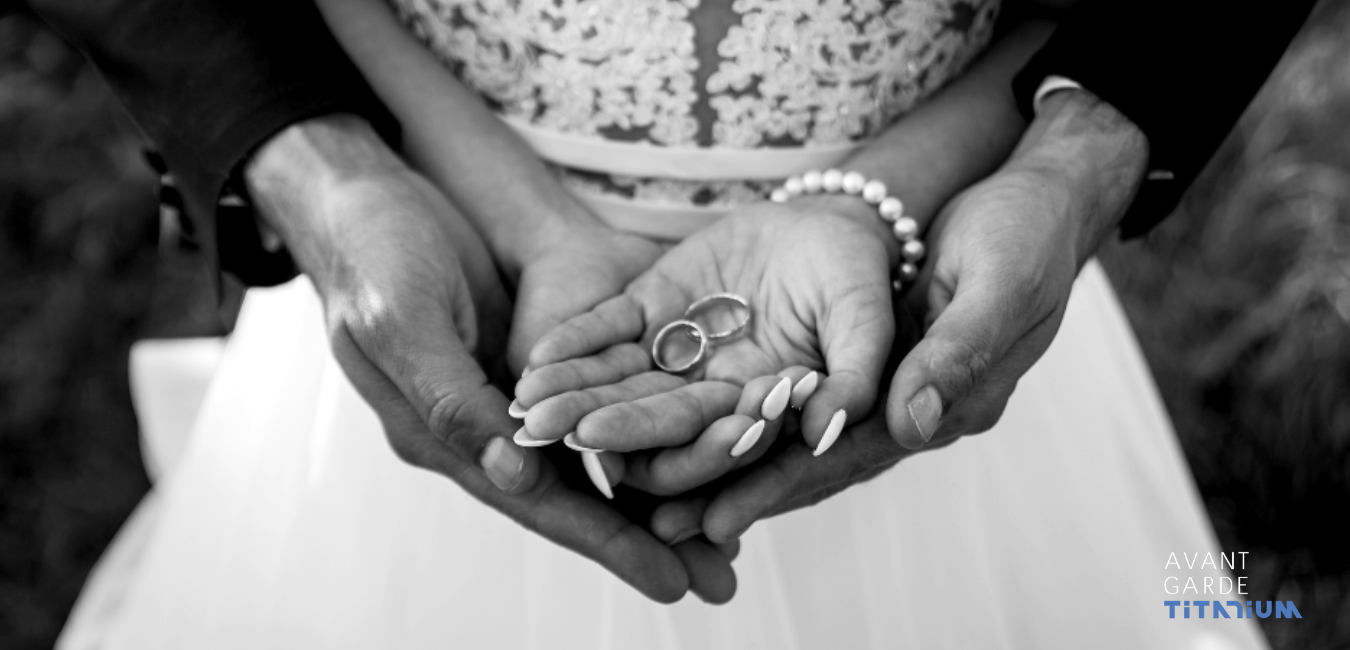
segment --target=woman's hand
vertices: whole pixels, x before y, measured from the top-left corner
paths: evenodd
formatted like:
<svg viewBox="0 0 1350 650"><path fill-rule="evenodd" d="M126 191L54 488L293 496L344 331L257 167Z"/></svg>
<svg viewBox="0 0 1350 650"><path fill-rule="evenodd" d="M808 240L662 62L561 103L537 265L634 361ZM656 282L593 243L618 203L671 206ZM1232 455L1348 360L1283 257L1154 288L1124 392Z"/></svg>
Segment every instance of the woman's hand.
<svg viewBox="0 0 1350 650"><path fill-rule="evenodd" d="M392 447L404 461L449 477L474 496L540 534L598 562L652 599L671 603L692 588L709 600L726 600L735 589L728 557L693 539L674 549L660 542L610 504L597 500L570 469L533 450L517 448L509 439L516 425L506 414L506 398L490 385L471 351L493 331L505 331L501 322L481 316L505 297L493 274L476 278L468 262L483 249L469 227L433 186L405 166L360 119L319 118L288 128L260 148L246 171L251 193L263 216L280 234L323 298L332 349L349 380L380 418Z"/></svg>
<svg viewBox="0 0 1350 650"><path fill-rule="evenodd" d="M613 230L594 220L588 222L579 219L569 222L549 221L545 231L535 235L539 243L523 265L518 284L508 347L508 356L511 368L518 373L526 367L529 353L539 338L562 323L593 308L602 301L620 293L627 284L654 264L667 247L645 238Z"/></svg>
<svg viewBox="0 0 1350 650"><path fill-rule="evenodd" d="M701 452L709 463L724 465L731 448L761 419L767 420L754 447L761 451L771 443L791 389L814 370L828 370L804 408L801 430L808 443L823 452L850 416L861 418L873 408L881 373L894 333L886 246L876 232L856 221L804 203L758 204L726 218L679 244L617 296L566 322L542 337L530 355L531 374L516 386L519 405L528 409L526 431L535 440L555 440L574 430L576 444L615 452L685 445L707 431L716 444L701 443L687 450L666 450L670 481L688 476L675 466L696 470ZM682 317L687 307L701 297L723 291L745 296L754 311L749 333L741 339L713 348L707 360L682 377L653 371L650 347L660 327ZM765 413L764 403L776 388L780 405ZM783 389L776 374L787 368L794 377ZM651 458L653 475L664 459ZM756 457L741 450L744 463Z"/></svg>

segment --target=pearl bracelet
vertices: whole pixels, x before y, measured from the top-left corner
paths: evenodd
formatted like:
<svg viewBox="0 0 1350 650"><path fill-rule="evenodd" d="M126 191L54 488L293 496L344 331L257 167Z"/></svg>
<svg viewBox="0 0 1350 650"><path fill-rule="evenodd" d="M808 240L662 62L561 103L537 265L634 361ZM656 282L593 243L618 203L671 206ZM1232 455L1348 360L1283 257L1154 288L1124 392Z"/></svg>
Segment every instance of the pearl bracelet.
<svg viewBox="0 0 1350 650"><path fill-rule="evenodd" d="M788 178L782 185L770 192L770 201L783 203L794 197L805 194L836 193L859 195L866 203L877 206L879 217L891 226L892 235L901 242L902 259L892 286L896 292L901 291L906 283L914 281L918 275L918 263L924 258L926 251L924 244L919 239L919 226L916 220L903 214L903 203L896 197L888 196L886 186L879 180L866 180L862 174L856 171L842 172L836 168L824 171L812 170L801 175Z"/></svg>

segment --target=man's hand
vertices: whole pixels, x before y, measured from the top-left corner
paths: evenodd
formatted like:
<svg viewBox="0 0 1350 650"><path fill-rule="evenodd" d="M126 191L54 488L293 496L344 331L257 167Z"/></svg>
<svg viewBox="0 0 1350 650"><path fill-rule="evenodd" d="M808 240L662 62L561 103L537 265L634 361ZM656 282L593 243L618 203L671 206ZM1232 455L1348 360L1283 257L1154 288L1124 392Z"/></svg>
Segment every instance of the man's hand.
<svg viewBox="0 0 1350 650"><path fill-rule="evenodd" d="M955 198L937 219L928 236L935 256L927 273L927 320L932 323L917 346L906 356L894 378L887 403L887 418L891 433L902 446L913 449L990 429L999 419L1019 379L1042 356L1058 331L1075 277L1123 215L1142 178L1147 160L1147 142L1142 132L1112 108L1085 91L1069 90L1050 95L1010 160L997 173Z"/></svg>
<svg viewBox="0 0 1350 650"><path fill-rule="evenodd" d="M831 454L815 459L804 444L787 445L716 493L670 503L654 512L652 528L662 539L693 526L715 543L736 539L757 520L810 505L889 468L915 450L940 448L963 435L987 430L997 422L1017 382L1048 347L1058 329L1075 276L1122 215L1140 181L1147 158L1147 144L1142 133L1110 107L1082 90L1050 95L1042 112L1004 167L951 202L928 232L933 261L911 297L919 301L932 325L917 346L904 357L891 383L884 421L880 414L847 430Z"/></svg>
<svg viewBox="0 0 1350 650"><path fill-rule="evenodd" d="M309 121L282 131L259 150L246 169L250 192L267 222L278 231L323 298L332 350L355 387L377 412L395 452L409 463L448 476L478 498L553 541L592 558L648 596L663 603L678 600L692 584L703 595L735 591L729 561L721 554L669 548L586 490L574 490L548 458L510 442L517 424L507 416L507 399L490 385L472 353L489 332L505 332L499 321L509 310L488 258L470 228L437 191L388 150L362 121L336 117Z"/></svg>

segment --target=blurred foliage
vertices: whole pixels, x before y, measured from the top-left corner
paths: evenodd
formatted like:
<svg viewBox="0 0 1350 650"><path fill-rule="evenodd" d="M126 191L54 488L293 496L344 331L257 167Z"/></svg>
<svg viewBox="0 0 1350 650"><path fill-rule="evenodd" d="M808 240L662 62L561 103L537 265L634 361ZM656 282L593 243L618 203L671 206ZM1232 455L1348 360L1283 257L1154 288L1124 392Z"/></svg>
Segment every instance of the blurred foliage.
<svg viewBox="0 0 1350 650"><path fill-rule="evenodd" d="M1142 242L1112 245L1102 255L1148 358L1225 550L1251 551L1253 600L1295 600L1304 620L1261 620L1274 648L1350 648L1350 464L1350 2L1324 2L1179 211Z"/></svg>
<svg viewBox="0 0 1350 650"><path fill-rule="evenodd" d="M1179 212L1143 241L1111 245L1101 254L1141 340L1225 550L1249 550L1252 599L1295 600L1304 619L1260 621L1276 649L1350 648L1350 505L1350 37L1350 1L1326 2ZM207 281L194 255L160 239L152 176L140 161L138 137L92 69L52 34L24 15L0 20L0 648L50 648L87 572L149 484L142 469L126 379L127 347L138 336L212 335L224 331Z"/></svg>

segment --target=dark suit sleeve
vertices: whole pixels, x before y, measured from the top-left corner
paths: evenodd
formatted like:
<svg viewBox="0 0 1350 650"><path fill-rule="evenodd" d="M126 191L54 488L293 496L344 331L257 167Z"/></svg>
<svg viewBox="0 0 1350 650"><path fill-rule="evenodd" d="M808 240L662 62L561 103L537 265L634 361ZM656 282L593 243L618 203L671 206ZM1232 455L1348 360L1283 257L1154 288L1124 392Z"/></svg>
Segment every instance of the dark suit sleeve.
<svg viewBox="0 0 1350 650"><path fill-rule="evenodd" d="M248 210L217 212L217 202L230 175L254 148L285 126L313 116L345 112L364 116L391 142L397 142L397 125L337 44L311 0L30 0L29 7L82 51L96 65L163 160L181 194L189 220L186 226L209 260L251 284L277 283L295 274L287 256L264 253Z"/></svg>
<svg viewBox="0 0 1350 650"><path fill-rule="evenodd" d="M1049 42L1015 79L1014 90L1023 113L1031 118L1033 94L1045 76L1058 75L1072 79L1117 109L1142 129L1149 141L1151 180L1146 181L1121 226L1122 237L1141 236L1171 212L1259 90L1310 13L1315 0L1283 0L1259 3L1224 0L1080 0L1069 12ZM1172 178L1167 180L1161 171L1171 171Z"/></svg>

